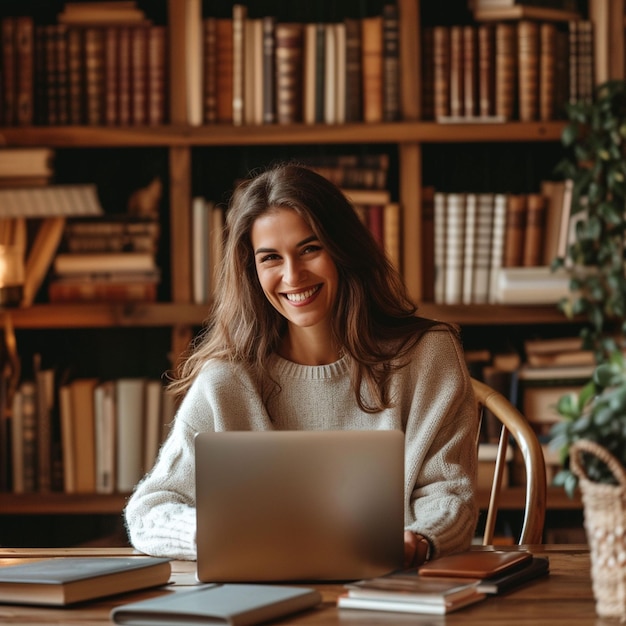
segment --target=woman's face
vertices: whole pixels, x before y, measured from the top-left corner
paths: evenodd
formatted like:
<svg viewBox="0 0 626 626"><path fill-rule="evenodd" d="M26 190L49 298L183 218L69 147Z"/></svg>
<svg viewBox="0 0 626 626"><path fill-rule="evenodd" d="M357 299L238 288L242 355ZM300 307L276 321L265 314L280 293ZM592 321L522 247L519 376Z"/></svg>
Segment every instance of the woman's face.
<svg viewBox="0 0 626 626"><path fill-rule="evenodd" d="M321 323L328 324L338 288L338 273L334 261L304 219L293 210L284 208L272 208L254 222L251 232L251 237L257 273L263 291L274 308L286 318L289 323L299 327L312 327Z"/></svg>

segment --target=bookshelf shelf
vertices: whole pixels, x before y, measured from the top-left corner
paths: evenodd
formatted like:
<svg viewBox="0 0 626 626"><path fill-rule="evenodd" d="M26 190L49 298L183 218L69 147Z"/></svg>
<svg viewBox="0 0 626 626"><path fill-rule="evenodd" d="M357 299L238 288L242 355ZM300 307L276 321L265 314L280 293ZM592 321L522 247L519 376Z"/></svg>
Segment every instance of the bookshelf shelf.
<svg viewBox="0 0 626 626"><path fill-rule="evenodd" d="M573 498L570 498L561 487L548 487L547 494L547 510L580 510L582 506L580 493L577 491ZM501 490L499 509L513 511L524 510L525 488L521 487L508 487ZM489 502L489 493L485 489L478 492L478 502L481 509L486 510Z"/></svg>
<svg viewBox="0 0 626 626"><path fill-rule="evenodd" d="M44 146L60 148L101 147L136 147L167 146L172 147L215 146L325 144L417 143L559 141L564 125L562 121L546 122L515 122L496 124L440 124L433 122L408 122L328 125L324 124L309 125L301 124L250 126L214 125L202 126L170 125L158 127L113 127L109 128L78 126L36 127L0 127L0 146L10 147L25 146Z"/></svg>
<svg viewBox="0 0 626 626"><path fill-rule="evenodd" d="M43 304L11 311L13 325L19 329L46 328L102 328L114 326L123 327L133 326L146 327L181 325L200 326L207 315L208 309L206 305L171 303L154 304L150 303L102 304L81 303L64 305Z"/></svg>
<svg viewBox="0 0 626 626"><path fill-rule="evenodd" d="M76 514L119 515L125 506L128 494L75 494L51 493L34 493L22 494L0 493L0 509L4 515L67 515Z"/></svg>

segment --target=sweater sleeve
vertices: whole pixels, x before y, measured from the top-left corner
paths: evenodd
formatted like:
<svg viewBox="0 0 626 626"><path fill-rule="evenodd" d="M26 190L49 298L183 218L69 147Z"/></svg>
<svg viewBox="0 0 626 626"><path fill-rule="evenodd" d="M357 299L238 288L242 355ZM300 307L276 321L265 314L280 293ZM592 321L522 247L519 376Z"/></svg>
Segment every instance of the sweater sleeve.
<svg viewBox="0 0 626 626"><path fill-rule="evenodd" d="M434 331L422 340L423 345L419 347L417 382L413 390L412 405L406 428L408 505L408 518L406 527L427 537L433 549L433 557L468 549L474 535L478 512L476 500L477 434L479 424L471 382L463 357L460 342L448 331Z"/></svg>

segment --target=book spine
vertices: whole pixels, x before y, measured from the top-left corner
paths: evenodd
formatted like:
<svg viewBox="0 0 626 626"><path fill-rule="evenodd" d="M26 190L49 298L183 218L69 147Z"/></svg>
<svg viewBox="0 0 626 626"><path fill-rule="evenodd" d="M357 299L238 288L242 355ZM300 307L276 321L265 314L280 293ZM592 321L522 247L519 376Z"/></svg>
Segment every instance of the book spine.
<svg viewBox="0 0 626 626"><path fill-rule="evenodd" d="M479 115L486 117L493 116L495 112L495 65L494 61L495 49L495 36L493 24L480 24L478 27L478 64L479 68L478 72L479 88Z"/></svg>
<svg viewBox="0 0 626 626"><path fill-rule="evenodd" d="M247 17L247 5L235 4L232 10L233 36L233 78L232 82L233 86L233 101L232 99L233 121L233 125L242 125L244 122L244 102L245 80L244 72L245 64L245 46L246 42L245 33L245 25Z"/></svg>
<svg viewBox="0 0 626 626"><path fill-rule="evenodd" d="M435 279L434 256L434 189L431 185L422 189L422 240L421 244L422 254L423 298L425 302L434 302L434 285Z"/></svg>
<svg viewBox="0 0 626 626"><path fill-rule="evenodd" d="M463 35L463 85L464 103L463 112L464 116L471 118L476 116L478 111L478 79L477 74L478 70L477 47L477 30L472 26L464 26L462 31Z"/></svg>
<svg viewBox="0 0 626 626"><path fill-rule="evenodd" d="M477 196L476 218L475 259L473 293L474 303L487 303L489 295L490 275L492 240L492 236L494 195L489 193L484 193Z"/></svg>
<svg viewBox="0 0 626 626"><path fill-rule="evenodd" d="M445 26L435 26L433 30L433 60L434 82L434 94L433 99L435 119L450 115L450 65L451 61L450 44L450 29Z"/></svg>
<svg viewBox="0 0 626 626"><path fill-rule="evenodd" d="M476 205L477 199L475 193L467 193L465 199L465 226L463 251L462 302L465 304L471 304L473 300L473 283L474 261L476 252L475 248L476 238Z"/></svg>
<svg viewBox="0 0 626 626"><path fill-rule="evenodd" d="M57 73L56 52L56 25L46 25L43 29L45 55L46 109L46 124L51 125L59 125L59 112L58 107L59 101L57 92L58 82L56 77Z"/></svg>
<svg viewBox="0 0 626 626"><path fill-rule="evenodd" d="M277 123L282 124L289 124L298 122L302 120L302 87L301 83L302 71L303 35L303 24L298 23L278 22L275 29L276 45L276 105Z"/></svg>
<svg viewBox="0 0 626 626"><path fill-rule="evenodd" d="M496 25L495 40L495 66L496 76L495 81L496 99L495 114L507 120L514 119L516 92L516 45L515 28L512 24L503 22Z"/></svg>
<svg viewBox="0 0 626 626"><path fill-rule="evenodd" d="M389 3L383 6L383 120L388 121L397 121L400 117L400 95L399 91L400 71L399 26L398 5Z"/></svg>
<svg viewBox="0 0 626 626"><path fill-rule="evenodd" d="M155 126L164 124L166 120L166 101L167 79L166 62L167 34L165 26L152 25L147 28L147 87L146 94L147 100L146 113L148 125Z"/></svg>
<svg viewBox="0 0 626 626"><path fill-rule="evenodd" d="M540 26L540 57L539 80L539 119L544 122L555 118L555 108L556 78L555 74L556 62L556 26L551 23L542 23Z"/></svg>
<svg viewBox="0 0 626 626"><path fill-rule="evenodd" d="M462 117L464 114L464 74L463 41L463 26L454 25L450 27L450 115L454 117Z"/></svg>
<svg viewBox="0 0 626 626"><path fill-rule="evenodd" d="M365 122L373 123L383 121L383 16L363 17L361 21L362 31L362 73L363 117Z"/></svg>
<svg viewBox="0 0 626 626"><path fill-rule="evenodd" d="M519 120L524 121L533 121L538 119L539 105L539 46L540 42L539 35L539 26L537 22L527 20L523 20L518 23L517 29L518 33L518 76Z"/></svg>
<svg viewBox="0 0 626 626"><path fill-rule="evenodd" d="M503 267L514 267L523 265L524 241L526 226L527 205L525 194L511 194L508 199L507 208L505 232L505 243L503 263Z"/></svg>
<svg viewBox="0 0 626 626"><path fill-rule="evenodd" d="M2 87L0 95L2 102L3 124L7 126L14 126L17 118L16 111L16 86L17 82L16 67L16 53L14 36L15 26L15 18L11 17L3 17L0 24L1 32L2 73L0 76Z"/></svg>
<svg viewBox="0 0 626 626"><path fill-rule="evenodd" d="M464 194L456 193L448 193L446 198L445 237L445 292L444 303L449 304L459 304L462 300L463 286L462 282L463 276L465 213L465 199Z"/></svg>
<svg viewBox="0 0 626 626"><path fill-rule="evenodd" d="M147 55L148 31L146 26L136 26L131 29L131 35L130 39L131 49L130 78L131 89L130 94L131 97L130 108L131 113L130 120L131 125L145 125L147 121Z"/></svg>
<svg viewBox="0 0 626 626"><path fill-rule="evenodd" d="M63 24L57 24L54 33L55 65L56 71L55 75L57 100L58 120L59 125L67 125L69 122L69 76L67 26Z"/></svg>
<svg viewBox="0 0 626 626"><path fill-rule="evenodd" d="M489 274L488 302L493 303L496 301L497 283L499 272L503 262L506 224L506 216L508 200L508 195L501 193L497 193L494 197L491 250Z"/></svg>
<svg viewBox="0 0 626 626"><path fill-rule="evenodd" d="M433 27L425 26L422 32L421 67L422 86L421 105L422 119L426 120L430 120L434 119L434 90L435 86L434 63L434 32Z"/></svg>
<svg viewBox="0 0 626 626"><path fill-rule="evenodd" d="M84 77L86 110L86 117L85 121L87 125L101 125L103 121L104 96L103 91L104 49L103 31L99 28L89 26L84 29L84 54L85 72Z"/></svg>
<svg viewBox="0 0 626 626"><path fill-rule="evenodd" d="M324 88L323 121L327 124L334 124L337 122L336 101L337 67L337 44L336 35L333 23L324 24L325 30L324 43L325 41L324 68L323 72L324 80Z"/></svg>
<svg viewBox="0 0 626 626"><path fill-rule="evenodd" d="M523 266L530 267L538 266L542 265L544 244L545 227L546 205L545 197L540 194L529 194L527 198L527 220L524 239Z"/></svg>
<svg viewBox="0 0 626 626"><path fill-rule="evenodd" d="M233 123L233 80L234 76L233 63L233 23L232 19L226 18L218 18L216 26L217 39L216 44L217 68L217 97L216 114L218 123Z"/></svg>
<svg viewBox="0 0 626 626"><path fill-rule="evenodd" d="M361 71L361 28L358 19L354 18L346 18L344 21L346 28L346 110L345 116L347 122L355 122L362 120L362 94Z"/></svg>
<svg viewBox="0 0 626 626"><path fill-rule="evenodd" d="M217 18L211 16L203 19L203 55L204 59L203 68L203 100L204 104L203 115L205 124L211 124L217 122L217 52L216 48L217 44Z"/></svg>
<svg viewBox="0 0 626 626"><path fill-rule="evenodd" d="M445 265L446 227L446 194L442 192L435 192L433 200L434 245L434 260L433 264L434 268L434 303L441 304L445 303L446 281Z"/></svg>
<svg viewBox="0 0 626 626"><path fill-rule="evenodd" d="M83 79L83 52L82 29L74 26L69 26L67 32L67 52L68 74L68 122L72 125L81 125L84 121L84 113L83 100L84 96Z"/></svg>
<svg viewBox="0 0 626 626"><path fill-rule="evenodd" d="M274 87L275 75L275 18L272 16L265 16L262 21L263 56L262 57L263 65L262 69L263 77L262 81L263 105L262 119L264 124L273 124L276 120L275 93Z"/></svg>
<svg viewBox="0 0 626 626"><path fill-rule="evenodd" d="M103 73L104 91L104 124L110 126L119 124L118 109L119 111L118 103L120 91L119 70L119 63L118 56L120 49L118 41L119 29L117 26L106 26L103 31L104 59Z"/></svg>
<svg viewBox="0 0 626 626"><path fill-rule="evenodd" d="M32 125L34 118L33 96L34 92L34 25L33 18L29 16L15 17L15 73L16 77L15 120L16 125Z"/></svg>
<svg viewBox="0 0 626 626"><path fill-rule="evenodd" d="M315 52L315 85L314 89L315 115L315 122L320 123L324 123L325 84L326 48L325 40L326 38L326 31L325 24L321 23L316 23Z"/></svg>

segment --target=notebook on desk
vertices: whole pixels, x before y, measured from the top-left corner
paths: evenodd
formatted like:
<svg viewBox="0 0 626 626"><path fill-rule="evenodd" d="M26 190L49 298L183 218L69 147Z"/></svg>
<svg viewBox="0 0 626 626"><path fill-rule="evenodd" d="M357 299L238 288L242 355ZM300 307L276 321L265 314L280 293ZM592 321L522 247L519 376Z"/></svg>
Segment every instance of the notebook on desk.
<svg viewBox="0 0 626 626"><path fill-rule="evenodd" d="M329 581L352 580L382 575L402 566L404 514L404 434L399 431L245 431L197 434L196 441L197 577L202 582Z"/></svg>

